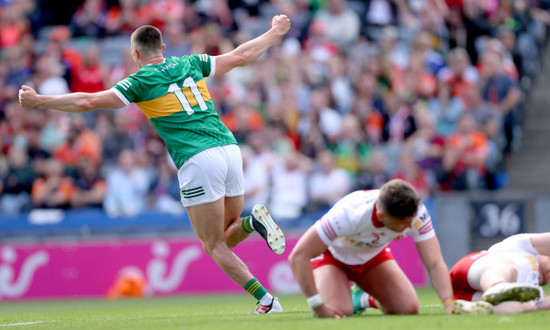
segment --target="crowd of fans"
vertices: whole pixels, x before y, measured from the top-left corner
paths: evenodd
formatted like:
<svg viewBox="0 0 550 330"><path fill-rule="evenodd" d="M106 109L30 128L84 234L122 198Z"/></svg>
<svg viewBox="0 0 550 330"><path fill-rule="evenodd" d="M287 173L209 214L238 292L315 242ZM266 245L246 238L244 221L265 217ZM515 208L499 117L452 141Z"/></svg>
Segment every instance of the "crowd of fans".
<svg viewBox="0 0 550 330"><path fill-rule="evenodd" d="M181 56L191 53L221 54L267 30L273 15L281 12L291 18L292 27L286 39L252 64L207 82L222 121L233 131L243 150L247 208L258 202L267 203L275 217L295 218L305 211L329 206L351 190L377 188L390 178L399 177L411 182L424 199L437 190L499 189L504 183L506 162L520 141L524 99L541 65L541 51L547 38L550 1L518 0L192 0L80 0L78 9L52 26L48 19L55 11L48 0L0 0L0 211L7 215L39 208L103 207L109 216L132 216L144 211L183 212L175 169L153 127L134 104L119 110L97 110L83 114L71 114L45 109L24 109L18 104L17 93L22 83L36 88L39 93L94 92L106 89L137 70L129 51L129 34L141 24L152 24L163 30L167 56ZM101 45L118 45L117 53L104 61Z"/></svg>

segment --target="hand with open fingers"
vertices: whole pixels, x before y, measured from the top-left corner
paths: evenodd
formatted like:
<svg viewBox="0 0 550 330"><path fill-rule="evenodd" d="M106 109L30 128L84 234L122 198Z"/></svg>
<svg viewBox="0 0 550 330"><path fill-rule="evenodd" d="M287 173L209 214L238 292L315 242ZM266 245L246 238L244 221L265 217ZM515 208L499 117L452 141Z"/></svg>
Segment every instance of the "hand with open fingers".
<svg viewBox="0 0 550 330"><path fill-rule="evenodd" d="M313 309L315 313L316 316L320 318L344 318L347 316L346 315L334 307L325 303L324 303Z"/></svg>
<svg viewBox="0 0 550 330"><path fill-rule="evenodd" d="M22 107L32 108L37 106L37 92L32 88L28 86L24 85L22 85L20 90L19 91L19 101Z"/></svg>
<svg viewBox="0 0 550 330"><path fill-rule="evenodd" d="M283 35L287 33L290 28L291 25L290 20L286 15L277 15L273 17L272 22L272 28L277 31L279 35Z"/></svg>

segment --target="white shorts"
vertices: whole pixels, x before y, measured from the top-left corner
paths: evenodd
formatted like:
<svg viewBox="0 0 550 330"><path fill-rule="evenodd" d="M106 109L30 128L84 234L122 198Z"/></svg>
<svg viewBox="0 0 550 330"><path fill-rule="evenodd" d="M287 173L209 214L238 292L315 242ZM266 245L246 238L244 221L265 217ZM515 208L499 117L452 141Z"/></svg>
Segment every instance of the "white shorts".
<svg viewBox="0 0 550 330"><path fill-rule="evenodd" d="M243 164L240 149L237 145L232 144L207 149L193 156L186 161L178 171L178 177L181 193L181 201L184 207L188 207L213 202L225 196L231 197L245 194L244 193Z"/></svg>

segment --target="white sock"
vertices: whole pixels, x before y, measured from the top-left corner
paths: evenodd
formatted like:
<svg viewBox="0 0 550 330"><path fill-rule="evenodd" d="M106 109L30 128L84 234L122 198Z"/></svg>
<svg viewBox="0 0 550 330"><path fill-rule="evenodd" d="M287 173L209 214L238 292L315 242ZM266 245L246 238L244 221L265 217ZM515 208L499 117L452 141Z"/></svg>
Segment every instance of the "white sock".
<svg viewBox="0 0 550 330"><path fill-rule="evenodd" d="M365 292L361 295L360 300L360 304L361 308L377 308L374 298L369 294Z"/></svg>
<svg viewBox="0 0 550 330"><path fill-rule="evenodd" d="M260 300L260 304L266 306L270 305L272 303L273 297L270 293L266 293Z"/></svg>

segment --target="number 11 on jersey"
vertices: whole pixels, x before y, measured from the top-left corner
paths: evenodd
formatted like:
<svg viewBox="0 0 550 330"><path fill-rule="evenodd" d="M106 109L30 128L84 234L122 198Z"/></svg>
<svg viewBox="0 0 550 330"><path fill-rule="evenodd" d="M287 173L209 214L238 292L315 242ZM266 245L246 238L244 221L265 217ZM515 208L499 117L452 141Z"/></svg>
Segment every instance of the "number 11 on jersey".
<svg viewBox="0 0 550 330"><path fill-rule="evenodd" d="M185 111L190 115L194 113L194 111L191 106L187 98L181 89L186 87L190 89L201 110L207 110L207 106L201 93L199 89L194 80L190 77L187 77L184 82L182 88L179 87L177 83L173 83L168 87L168 92L173 93L177 98Z"/></svg>

